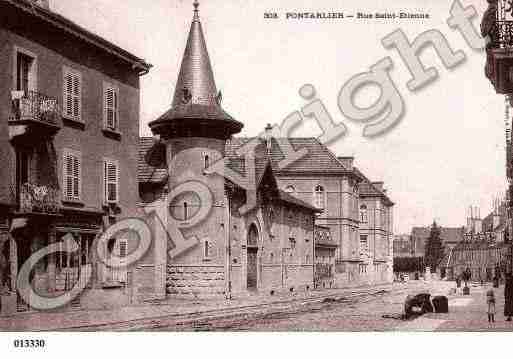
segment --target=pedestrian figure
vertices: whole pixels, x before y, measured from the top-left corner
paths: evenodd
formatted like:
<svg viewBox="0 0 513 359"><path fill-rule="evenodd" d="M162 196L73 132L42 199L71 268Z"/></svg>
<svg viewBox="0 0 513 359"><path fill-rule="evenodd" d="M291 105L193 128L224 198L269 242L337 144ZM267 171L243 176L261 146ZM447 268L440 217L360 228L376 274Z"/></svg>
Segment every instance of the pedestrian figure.
<svg viewBox="0 0 513 359"><path fill-rule="evenodd" d="M488 308L488 322L490 323L495 322L494 317L496 311L495 304L495 298L493 289L491 289L487 291L486 296L486 300Z"/></svg>
<svg viewBox="0 0 513 359"><path fill-rule="evenodd" d="M504 293L505 299L504 314L506 318L507 321L511 321L511 319L513 315L513 277L511 273L510 272L506 274L506 277Z"/></svg>

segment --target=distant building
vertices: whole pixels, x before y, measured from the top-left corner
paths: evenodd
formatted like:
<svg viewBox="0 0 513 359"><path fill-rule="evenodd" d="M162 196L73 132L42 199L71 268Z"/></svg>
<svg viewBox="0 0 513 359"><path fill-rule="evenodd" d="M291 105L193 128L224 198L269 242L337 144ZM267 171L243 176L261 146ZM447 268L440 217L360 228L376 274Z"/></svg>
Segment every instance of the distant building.
<svg viewBox="0 0 513 359"><path fill-rule="evenodd" d="M489 281L495 276L502 276L511 265L511 246L507 237L507 216L506 205L504 201L494 201L493 211L483 219L480 218L479 209L471 207L467 214L467 225L465 228L464 239L453 248L447 252L441 262L439 268L442 276L446 276L450 279L454 279L464 271L470 269L473 281Z"/></svg>
<svg viewBox="0 0 513 359"><path fill-rule="evenodd" d="M399 235L394 235L393 248L393 254L394 258L403 257L401 258L408 257L413 257L415 252L411 235L407 234L403 234Z"/></svg>

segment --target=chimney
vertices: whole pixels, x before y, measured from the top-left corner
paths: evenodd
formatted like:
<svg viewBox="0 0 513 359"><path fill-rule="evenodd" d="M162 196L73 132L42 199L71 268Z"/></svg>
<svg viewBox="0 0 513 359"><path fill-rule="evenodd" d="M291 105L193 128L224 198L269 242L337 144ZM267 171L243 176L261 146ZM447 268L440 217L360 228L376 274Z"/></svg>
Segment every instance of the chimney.
<svg viewBox="0 0 513 359"><path fill-rule="evenodd" d="M267 151L268 154L270 154L272 149L272 133L273 127L269 122L265 128L265 139Z"/></svg>
<svg viewBox="0 0 513 359"><path fill-rule="evenodd" d="M338 159L343 165L347 170L352 170L353 168L354 161L354 157L350 156L347 156L343 157L338 157Z"/></svg>
<svg viewBox="0 0 513 359"><path fill-rule="evenodd" d="M383 191L384 189L384 182L380 181L376 182L372 182L372 183L379 191Z"/></svg>
<svg viewBox="0 0 513 359"><path fill-rule="evenodd" d="M33 3L38 6L46 9L49 10L50 8L49 4L49 0L32 0Z"/></svg>

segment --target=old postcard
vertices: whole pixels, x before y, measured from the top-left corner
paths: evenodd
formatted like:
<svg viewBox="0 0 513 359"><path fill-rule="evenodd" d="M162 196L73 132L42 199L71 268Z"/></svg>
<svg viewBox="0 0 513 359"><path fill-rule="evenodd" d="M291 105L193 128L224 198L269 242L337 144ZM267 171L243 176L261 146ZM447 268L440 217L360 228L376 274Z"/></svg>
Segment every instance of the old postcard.
<svg viewBox="0 0 513 359"><path fill-rule="evenodd" d="M234 332L510 332L513 328L513 207L511 127L513 96L513 4L512 0L354 1L116 0L0 0L0 331L10 335L9 348L16 351L44 351L49 341L33 332L142 332Z"/></svg>

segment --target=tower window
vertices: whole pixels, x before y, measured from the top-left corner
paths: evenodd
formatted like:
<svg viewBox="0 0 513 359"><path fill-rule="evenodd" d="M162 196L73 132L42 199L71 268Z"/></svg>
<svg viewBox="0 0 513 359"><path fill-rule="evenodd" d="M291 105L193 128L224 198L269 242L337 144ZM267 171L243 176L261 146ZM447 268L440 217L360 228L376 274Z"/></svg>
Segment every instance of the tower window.
<svg viewBox="0 0 513 359"><path fill-rule="evenodd" d="M188 213L188 206L187 202L184 202L183 205L183 212L184 216L183 217L185 220L189 218Z"/></svg>
<svg viewBox="0 0 513 359"><path fill-rule="evenodd" d="M205 154L204 157L204 169L208 169L210 166L210 158L208 154Z"/></svg>
<svg viewBox="0 0 513 359"><path fill-rule="evenodd" d="M205 240L204 243L204 258L205 260L210 259L210 244L208 240Z"/></svg>

